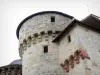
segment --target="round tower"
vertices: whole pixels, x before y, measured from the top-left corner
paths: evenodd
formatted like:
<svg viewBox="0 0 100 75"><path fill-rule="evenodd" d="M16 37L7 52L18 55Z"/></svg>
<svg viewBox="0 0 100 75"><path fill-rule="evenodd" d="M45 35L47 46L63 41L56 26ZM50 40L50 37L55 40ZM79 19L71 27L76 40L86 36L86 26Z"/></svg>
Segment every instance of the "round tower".
<svg viewBox="0 0 100 75"><path fill-rule="evenodd" d="M58 49L57 44L52 43L52 41L66 26L70 23L73 18L73 17L63 13L55 11L42 11L44 12L40 12L32 15L24 19L19 25L17 29L17 37L19 40L19 53L22 59L22 74L25 75L64 75L64 73L60 70L59 57L59 53Z"/></svg>

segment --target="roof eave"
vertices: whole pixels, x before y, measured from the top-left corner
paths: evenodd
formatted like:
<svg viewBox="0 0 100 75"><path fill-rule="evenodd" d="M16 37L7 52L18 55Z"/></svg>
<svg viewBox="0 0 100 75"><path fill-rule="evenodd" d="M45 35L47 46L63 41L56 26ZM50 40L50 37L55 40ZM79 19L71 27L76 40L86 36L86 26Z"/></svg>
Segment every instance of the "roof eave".
<svg viewBox="0 0 100 75"><path fill-rule="evenodd" d="M73 18L70 24L60 33L59 34L58 36L54 38L52 42L57 42L65 33L65 32L69 31L69 29L73 26L73 22L74 24L77 20Z"/></svg>

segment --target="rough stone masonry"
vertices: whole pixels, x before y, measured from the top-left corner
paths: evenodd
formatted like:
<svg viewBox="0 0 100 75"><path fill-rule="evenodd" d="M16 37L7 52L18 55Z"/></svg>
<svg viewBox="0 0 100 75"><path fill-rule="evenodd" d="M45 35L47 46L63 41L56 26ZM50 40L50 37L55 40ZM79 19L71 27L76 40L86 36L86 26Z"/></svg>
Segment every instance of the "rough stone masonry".
<svg viewBox="0 0 100 75"><path fill-rule="evenodd" d="M90 30L90 34L86 32L83 31L87 30L83 27L83 28L80 26L75 26L75 27L70 33L71 38L72 38L70 43L68 43L68 36L70 35L65 34L64 33L65 37L61 38L62 39L61 41L53 42L52 42L55 38L59 37L59 36L66 27L68 27L73 20L74 19L73 17L63 13L55 11L44 11L32 15L24 19L19 25L17 29L17 36L19 40L19 53L21 57L22 61L22 75L78 75L76 74L80 75L82 72L82 75L94 75L93 73L89 74L91 73L86 72L85 68L90 70L88 67L86 68L83 63L85 63L85 61L83 60L81 60L79 66L75 66L75 69L71 69L73 70L68 73L60 66L61 63L72 54L73 54L76 49L78 48L80 43L82 42L82 47L86 45L87 45L86 48L87 46L89 50L88 52L92 49L94 48L95 50L95 46L92 46L92 44L95 43L99 41L100 41L100 38L97 36L100 36L100 34ZM100 51L100 49L98 46L100 43L97 43L96 46ZM81 41L79 40L78 42L79 37L80 38L84 39ZM100 57L100 54L98 54L98 57ZM95 62L95 60L93 64L97 64ZM84 32L86 35L83 36ZM99 39L95 41L94 39ZM95 59L96 59L96 57L92 57ZM99 75L100 73L99 73L95 75ZM94 43L91 42L93 39L94 41L92 42ZM88 44L91 44L91 45L88 46ZM92 72L95 71L94 69ZM88 41L86 40L87 38L88 40ZM94 54L90 55L91 56ZM94 50L93 52L95 52ZM85 65L87 65L86 63Z"/></svg>

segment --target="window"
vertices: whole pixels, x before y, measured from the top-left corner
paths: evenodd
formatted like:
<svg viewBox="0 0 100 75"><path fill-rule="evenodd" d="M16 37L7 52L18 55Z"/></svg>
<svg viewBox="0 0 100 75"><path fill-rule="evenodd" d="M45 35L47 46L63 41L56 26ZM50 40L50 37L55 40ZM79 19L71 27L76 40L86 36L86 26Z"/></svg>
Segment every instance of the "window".
<svg viewBox="0 0 100 75"><path fill-rule="evenodd" d="M68 38L68 42L71 42L71 38L69 34Z"/></svg>
<svg viewBox="0 0 100 75"><path fill-rule="evenodd" d="M44 46L44 53L47 53L48 51L48 46Z"/></svg>
<svg viewBox="0 0 100 75"><path fill-rule="evenodd" d="M53 16L51 16L51 22L55 22L55 17Z"/></svg>

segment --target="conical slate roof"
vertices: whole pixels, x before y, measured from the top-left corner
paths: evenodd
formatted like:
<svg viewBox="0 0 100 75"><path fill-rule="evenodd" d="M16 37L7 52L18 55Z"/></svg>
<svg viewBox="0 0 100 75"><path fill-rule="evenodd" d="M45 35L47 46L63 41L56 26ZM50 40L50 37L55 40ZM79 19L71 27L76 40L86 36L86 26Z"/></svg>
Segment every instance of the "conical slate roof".
<svg viewBox="0 0 100 75"><path fill-rule="evenodd" d="M12 64L10 65L17 64L21 65L22 63L21 59L17 59L19 60L15 60L9 64Z"/></svg>

